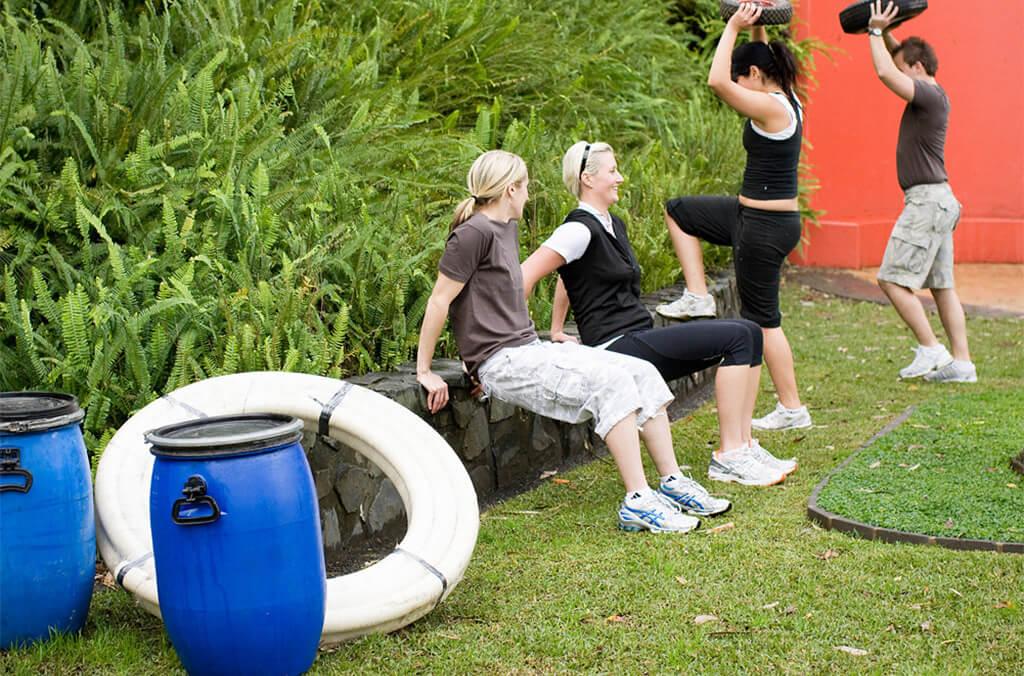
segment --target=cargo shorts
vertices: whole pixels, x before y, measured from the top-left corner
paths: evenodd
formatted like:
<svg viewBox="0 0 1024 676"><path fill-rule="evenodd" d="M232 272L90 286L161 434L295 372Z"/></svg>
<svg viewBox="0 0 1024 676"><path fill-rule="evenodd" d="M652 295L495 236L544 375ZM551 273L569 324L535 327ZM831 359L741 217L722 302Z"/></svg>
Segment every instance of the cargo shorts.
<svg viewBox="0 0 1024 676"><path fill-rule="evenodd" d="M556 343L537 341L523 346L503 348L486 360L476 371L485 393L489 396L557 420L573 423L594 419L596 434L603 439L616 424L630 415L634 415L638 427L661 412L674 398L655 366L638 358L572 343Z"/></svg>
<svg viewBox="0 0 1024 676"><path fill-rule="evenodd" d="M953 232L959 220L961 208L948 183L911 186L905 193L905 206L891 233L877 279L913 289L940 289L953 288Z"/></svg>

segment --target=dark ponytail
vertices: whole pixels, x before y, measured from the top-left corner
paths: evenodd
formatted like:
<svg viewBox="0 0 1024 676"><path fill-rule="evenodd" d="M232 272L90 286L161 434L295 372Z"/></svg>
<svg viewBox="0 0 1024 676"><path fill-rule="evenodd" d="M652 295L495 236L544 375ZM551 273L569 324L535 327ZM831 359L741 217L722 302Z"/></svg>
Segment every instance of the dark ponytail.
<svg viewBox="0 0 1024 676"><path fill-rule="evenodd" d="M734 81L737 77L749 75L751 66L757 66L765 76L779 84L785 94L791 99L794 95L794 90L799 72L796 58L783 40L774 40L767 44L757 41L744 43L734 50L732 56L731 74Z"/></svg>

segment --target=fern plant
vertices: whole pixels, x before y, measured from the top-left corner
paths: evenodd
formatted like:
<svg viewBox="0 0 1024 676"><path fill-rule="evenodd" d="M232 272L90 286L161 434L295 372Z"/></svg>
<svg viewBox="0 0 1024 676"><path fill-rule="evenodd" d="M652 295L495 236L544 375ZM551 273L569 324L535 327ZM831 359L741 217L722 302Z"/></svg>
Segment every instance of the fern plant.
<svg viewBox="0 0 1024 676"><path fill-rule="evenodd" d="M678 274L661 218L661 202L676 193L733 191L741 160L735 117L710 100L701 84L708 64L681 23L669 23L671 3L625 0L619 3L491 3L479 0L352 0L341 13L335 3L266 0L82 3L15 0L5 3L0 26L0 262L4 292L0 310L0 388L45 388L75 393L87 408L86 434L95 449L134 411L162 393L202 378L245 370L280 369L340 376L392 368L412 358L453 206L464 196L464 173L478 152L499 146L521 154L530 166L534 197L520 226L524 256L556 227L574 203L560 183L561 153L579 138L612 142L628 178L621 205L650 288L665 285ZM531 303L539 325L547 321L552 280L544 280ZM455 355L451 337L443 335L438 353Z"/></svg>

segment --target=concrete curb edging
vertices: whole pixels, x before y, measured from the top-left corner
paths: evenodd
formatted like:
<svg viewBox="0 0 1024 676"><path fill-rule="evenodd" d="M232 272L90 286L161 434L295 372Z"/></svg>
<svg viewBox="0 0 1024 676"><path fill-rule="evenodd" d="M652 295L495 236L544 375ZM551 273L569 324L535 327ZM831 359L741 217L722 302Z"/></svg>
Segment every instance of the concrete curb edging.
<svg viewBox="0 0 1024 676"><path fill-rule="evenodd" d="M882 437L890 433L906 421L915 410L917 406L911 406L875 434L859 448L823 478L814 489L808 502L807 513L809 519L830 530L857 534L866 540L876 540L889 543L905 543L927 545L934 545L961 551L976 550L1006 553L1024 554L1024 542L998 542L989 540L954 538L922 534L875 526L844 517L821 508L817 505L818 496L832 477L840 472L865 450Z"/></svg>

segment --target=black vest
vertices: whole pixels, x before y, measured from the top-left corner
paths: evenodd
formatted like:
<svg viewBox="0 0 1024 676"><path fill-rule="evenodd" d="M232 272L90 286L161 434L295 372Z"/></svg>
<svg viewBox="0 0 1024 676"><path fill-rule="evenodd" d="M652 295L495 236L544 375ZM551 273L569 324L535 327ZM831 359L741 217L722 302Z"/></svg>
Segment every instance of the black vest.
<svg viewBox="0 0 1024 676"><path fill-rule="evenodd" d="M762 200L785 199L796 197L798 193L798 170L802 141L802 111L794 96L788 97L796 118L796 128L792 136L784 140L775 140L764 137L753 129L752 122L749 118L744 126L743 144L747 154L747 161L740 195L750 198Z"/></svg>
<svg viewBox="0 0 1024 676"><path fill-rule="evenodd" d="M577 208L566 217L565 222L580 222L590 230L591 238L589 245L581 258L560 267L558 271L565 285L583 344L594 346L599 345L614 337L633 331L653 328L653 323L650 314L640 301L640 269L626 234L624 222L612 215L614 239L604 228L596 216L585 210Z"/></svg>

